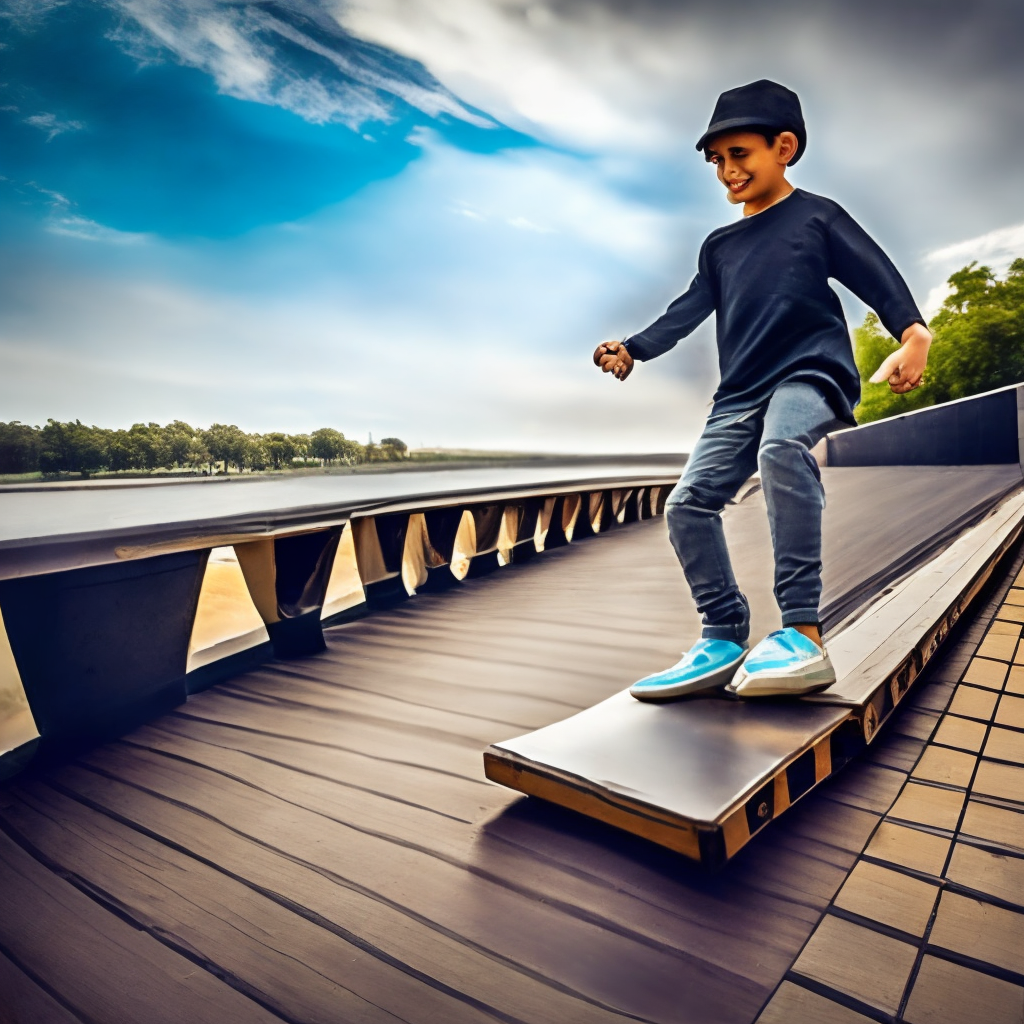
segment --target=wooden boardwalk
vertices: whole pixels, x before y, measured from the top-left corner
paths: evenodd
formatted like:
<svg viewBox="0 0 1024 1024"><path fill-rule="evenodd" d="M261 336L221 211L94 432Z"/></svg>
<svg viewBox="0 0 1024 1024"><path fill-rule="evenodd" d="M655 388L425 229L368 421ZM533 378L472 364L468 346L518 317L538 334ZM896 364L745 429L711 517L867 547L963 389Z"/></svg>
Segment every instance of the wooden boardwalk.
<svg viewBox="0 0 1024 1024"><path fill-rule="evenodd" d="M715 876L641 840L485 783L480 752L490 743L553 721L606 697L640 674L673 661L697 625L660 519L637 524L329 631L326 655L267 666L193 697L178 711L62 766L24 776L0 788L0 1021L114 1022L508 1022L566 1024L633 1020L672 1023L752 1022L777 990L900 790L923 744L913 711L902 713L884 741L769 828ZM762 571L766 529L737 538L737 571L755 602L755 632L775 627Z"/></svg>

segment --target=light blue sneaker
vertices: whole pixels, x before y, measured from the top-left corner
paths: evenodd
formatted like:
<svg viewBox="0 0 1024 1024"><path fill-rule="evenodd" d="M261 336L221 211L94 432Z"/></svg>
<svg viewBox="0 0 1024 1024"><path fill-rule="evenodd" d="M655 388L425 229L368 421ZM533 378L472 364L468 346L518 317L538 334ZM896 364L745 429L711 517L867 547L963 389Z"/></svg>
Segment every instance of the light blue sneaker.
<svg viewBox="0 0 1024 1024"><path fill-rule="evenodd" d="M771 633L753 648L725 690L728 694L740 697L798 696L826 688L836 681L836 675L826 650L792 627L786 627Z"/></svg>
<svg viewBox="0 0 1024 1024"><path fill-rule="evenodd" d="M735 642L716 639L702 638L689 650L677 664L666 670L642 678L630 687L630 694L641 701L657 701L680 697L715 689L728 681L743 661L747 647Z"/></svg>

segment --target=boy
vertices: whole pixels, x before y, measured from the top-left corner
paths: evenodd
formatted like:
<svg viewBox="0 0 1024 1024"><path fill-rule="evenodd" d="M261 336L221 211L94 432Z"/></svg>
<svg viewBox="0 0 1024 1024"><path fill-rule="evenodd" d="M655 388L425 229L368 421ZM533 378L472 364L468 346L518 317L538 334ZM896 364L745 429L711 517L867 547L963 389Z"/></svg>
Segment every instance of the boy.
<svg viewBox="0 0 1024 1024"><path fill-rule="evenodd" d="M853 409L861 395L847 324L828 277L839 280L874 310L901 347L883 362L871 381L888 381L892 392L904 393L920 385L931 337L903 279L876 243L835 202L792 187L785 173L804 154L806 132L797 94L775 83L763 80L721 94L707 130L695 146L715 168L731 203L744 205L742 220L713 231L700 248L697 274L687 291L651 326L627 339L600 344L593 357L602 370L624 381L635 363L665 353L715 311L721 380L708 421L665 508L669 534L703 622L702 637L673 667L640 680L629 691L640 700L662 700L725 686L727 693L742 697L804 694L829 686L836 677L821 638L818 610L821 587L821 515L825 497L811 448L828 432L854 422ZM768 512L775 560L775 592L783 624L748 652L749 610L730 565L720 514L744 481L759 468Z"/></svg>

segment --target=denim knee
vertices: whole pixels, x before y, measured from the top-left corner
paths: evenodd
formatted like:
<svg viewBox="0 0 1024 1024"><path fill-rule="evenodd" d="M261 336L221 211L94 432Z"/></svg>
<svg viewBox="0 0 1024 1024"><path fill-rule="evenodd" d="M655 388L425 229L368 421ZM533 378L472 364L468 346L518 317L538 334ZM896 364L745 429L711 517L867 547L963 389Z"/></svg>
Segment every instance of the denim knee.
<svg viewBox="0 0 1024 1024"><path fill-rule="evenodd" d="M770 487L773 480L782 478L795 472L800 477L810 476L814 482L811 486L818 496L824 508L824 492L822 486L819 466L806 445L799 441L787 439L771 439L762 443L758 451L758 466L762 481L762 486Z"/></svg>
<svg viewBox="0 0 1024 1024"><path fill-rule="evenodd" d="M711 490L698 484L679 483L669 495L666 502L665 515L682 512L696 512L700 514L718 514L723 510L727 498L716 494Z"/></svg>

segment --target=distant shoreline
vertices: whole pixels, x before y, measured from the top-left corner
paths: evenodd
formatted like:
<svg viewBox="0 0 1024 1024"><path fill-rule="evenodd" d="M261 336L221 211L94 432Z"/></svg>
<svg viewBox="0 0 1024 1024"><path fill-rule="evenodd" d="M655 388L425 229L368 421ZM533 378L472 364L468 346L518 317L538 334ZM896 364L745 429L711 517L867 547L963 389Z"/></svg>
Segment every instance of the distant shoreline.
<svg viewBox="0 0 1024 1024"><path fill-rule="evenodd" d="M220 472L213 474L170 470L103 472L83 476L71 473L44 476L40 472L0 475L0 490L44 490L186 484L209 484L328 475L333 476L404 472L513 467L543 463L585 465L620 461L624 463L662 461L667 465L683 465L688 457L685 453L599 454L492 452L467 449L438 450L413 451L400 462L363 463L351 466L335 465L274 470Z"/></svg>

